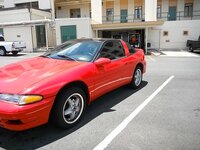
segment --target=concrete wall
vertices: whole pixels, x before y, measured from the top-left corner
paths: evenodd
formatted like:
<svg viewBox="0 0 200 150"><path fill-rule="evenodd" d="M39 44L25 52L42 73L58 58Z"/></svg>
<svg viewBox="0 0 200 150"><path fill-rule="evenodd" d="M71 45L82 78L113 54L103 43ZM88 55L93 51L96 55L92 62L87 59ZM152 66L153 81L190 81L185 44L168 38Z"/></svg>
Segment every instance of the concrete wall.
<svg viewBox="0 0 200 150"><path fill-rule="evenodd" d="M91 0L91 14L92 22L94 23L101 24L102 22L102 0Z"/></svg>
<svg viewBox="0 0 200 150"><path fill-rule="evenodd" d="M149 33L148 42L150 42L152 44L152 48L159 48L159 31L160 33L160 43L161 49L186 49L186 42L188 39L193 40L197 40L200 34L200 20L186 20L182 21L166 21L163 26L154 27L149 29ZM164 36L163 34L164 30L168 32L168 36ZM183 35L183 31L188 31L188 35Z"/></svg>
<svg viewBox="0 0 200 150"><path fill-rule="evenodd" d="M80 7L81 12L81 16L82 18L86 17L90 17L90 4L83 4L81 5L77 5L63 6L57 5L56 8L56 17L59 18L70 18L70 9L79 9ZM58 10L58 7L61 7L61 10Z"/></svg>
<svg viewBox="0 0 200 150"><path fill-rule="evenodd" d="M49 0L4 0L4 7L7 8L15 7L15 4L25 3L34 2L38 1L39 5L39 9L51 9L51 1Z"/></svg>
<svg viewBox="0 0 200 150"><path fill-rule="evenodd" d="M4 36L6 41L22 41L26 42L26 46L27 48L23 51L27 52L31 52L33 47L32 46L32 40L31 31L31 27L26 27L20 26L22 27L4 27Z"/></svg>
<svg viewBox="0 0 200 150"><path fill-rule="evenodd" d="M145 21L156 21L157 19L157 0L145 0L145 14L144 12L145 16Z"/></svg>
<svg viewBox="0 0 200 150"><path fill-rule="evenodd" d="M36 31L34 25L17 25L10 27L12 26L6 26L2 27L4 30L4 35L6 40L9 41L25 41L27 47L25 51L28 52L32 52L34 48L35 50L37 47ZM18 10L13 10L1 11L0 14L0 24L3 23L7 23L7 24L16 22L21 21L25 21L36 20L49 19L51 18L51 14L48 12L32 9L31 12L31 16L28 9L20 9ZM49 46L53 46L54 45L52 29L53 28L49 28L48 32L49 38Z"/></svg>
<svg viewBox="0 0 200 150"><path fill-rule="evenodd" d="M67 19L57 19L55 20L56 24L56 43L57 45L61 44L61 34L60 27L63 26L72 25L76 25L77 34L77 38L83 38L81 37L92 38L94 36L91 26L91 19L89 18L69 18Z"/></svg>
<svg viewBox="0 0 200 150"><path fill-rule="evenodd" d="M9 22L21 21L30 20L30 15L28 9L22 9L18 10L14 10L2 11L0 13L0 23Z"/></svg>
<svg viewBox="0 0 200 150"><path fill-rule="evenodd" d="M31 20L36 20L47 19L51 19L51 13L39 10L33 9L31 11L32 16L31 14Z"/></svg>

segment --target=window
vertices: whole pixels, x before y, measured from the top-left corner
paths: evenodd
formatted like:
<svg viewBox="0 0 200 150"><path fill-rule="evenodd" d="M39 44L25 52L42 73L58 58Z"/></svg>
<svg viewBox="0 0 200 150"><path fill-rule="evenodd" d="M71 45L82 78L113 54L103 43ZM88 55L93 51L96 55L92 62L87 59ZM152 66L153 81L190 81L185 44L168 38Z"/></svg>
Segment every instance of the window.
<svg viewBox="0 0 200 150"><path fill-rule="evenodd" d="M24 3L16 4L15 6L18 8L30 8L39 9L39 7L38 2L30 2L28 3Z"/></svg>
<svg viewBox="0 0 200 150"><path fill-rule="evenodd" d="M110 41L106 43L105 44L101 52L100 53L99 58L101 58L102 57L112 59L110 60L118 59L125 56L123 47L122 46L120 41Z"/></svg>
<svg viewBox="0 0 200 150"><path fill-rule="evenodd" d="M161 18L161 6L159 4L157 7L157 18Z"/></svg>
<svg viewBox="0 0 200 150"><path fill-rule="evenodd" d="M183 31L183 36L188 36L188 31Z"/></svg>
<svg viewBox="0 0 200 150"><path fill-rule="evenodd" d="M142 6L139 6L135 7L135 19L141 19L142 17Z"/></svg>
<svg viewBox="0 0 200 150"><path fill-rule="evenodd" d="M192 17L193 15L193 4L191 3L187 3L185 4L184 15L186 17Z"/></svg>
<svg viewBox="0 0 200 150"><path fill-rule="evenodd" d="M163 36L168 36L168 31L164 31L163 34Z"/></svg>
<svg viewBox="0 0 200 150"><path fill-rule="evenodd" d="M106 9L106 21L113 21L113 19L114 9L112 8L108 8L110 9Z"/></svg>
<svg viewBox="0 0 200 150"><path fill-rule="evenodd" d="M70 9L70 18L80 18L81 17L81 13L80 9Z"/></svg>

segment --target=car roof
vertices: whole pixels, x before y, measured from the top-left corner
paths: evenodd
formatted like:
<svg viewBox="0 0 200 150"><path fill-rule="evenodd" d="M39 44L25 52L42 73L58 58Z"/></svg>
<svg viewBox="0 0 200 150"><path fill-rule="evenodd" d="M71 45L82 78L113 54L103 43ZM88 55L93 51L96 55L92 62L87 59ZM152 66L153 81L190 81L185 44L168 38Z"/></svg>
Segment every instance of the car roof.
<svg viewBox="0 0 200 150"><path fill-rule="evenodd" d="M73 41L81 42L84 41L98 41L103 42L111 40L118 40L120 39L106 38L79 38L81 39L70 40Z"/></svg>

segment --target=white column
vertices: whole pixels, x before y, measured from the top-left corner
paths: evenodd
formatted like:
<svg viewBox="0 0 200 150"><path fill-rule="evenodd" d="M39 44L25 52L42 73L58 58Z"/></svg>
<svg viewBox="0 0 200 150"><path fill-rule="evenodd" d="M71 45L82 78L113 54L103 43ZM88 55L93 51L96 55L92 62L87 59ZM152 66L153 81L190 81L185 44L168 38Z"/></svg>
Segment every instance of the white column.
<svg viewBox="0 0 200 150"><path fill-rule="evenodd" d="M134 0L128 0L128 20L129 22L133 22L134 16L134 8L135 10L134 6L135 8L134 4Z"/></svg>
<svg viewBox="0 0 200 150"><path fill-rule="evenodd" d="M51 9L51 0L39 0L39 8L42 9Z"/></svg>
<svg viewBox="0 0 200 150"><path fill-rule="evenodd" d="M107 8L106 4L106 0L103 1L102 12L102 16L103 16L102 20L103 22L106 21L106 8Z"/></svg>
<svg viewBox="0 0 200 150"><path fill-rule="evenodd" d="M145 21L156 21L157 19L157 0L145 0Z"/></svg>
<svg viewBox="0 0 200 150"><path fill-rule="evenodd" d="M148 49L147 45L148 41L147 42L148 38L148 31L149 33L148 28L147 26L145 29L145 54L147 54L147 47Z"/></svg>
<svg viewBox="0 0 200 150"><path fill-rule="evenodd" d="M104 11L102 13L105 18L106 15L106 7L107 9L106 5L106 1L104 0L103 3L102 10Z"/></svg>
<svg viewBox="0 0 200 150"><path fill-rule="evenodd" d="M193 7L194 11L199 11L200 9L200 1L198 0L194 0L193 3Z"/></svg>
<svg viewBox="0 0 200 150"><path fill-rule="evenodd" d="M15 5L14 0L4 0L4 8L10 8L15 7Z"/></svg>
<svg viewBox="0 0 200 150"><path fill-rule="evenodd" d="M180 20L181 20L181 19L184 15L184 7L185 3L184 0L178 0L177 3L177 19Z"/></svg>
<svg viewBox="0 0 200 150"><path fill-rule="evenodd" d="M50 19L55 20L55 5L54 0L50 0L51 8L51 16L52 18Z"/></svg>
<svg viewBox="0 0 200 150"><path fill-rule="evenodd" d="M91 7L92 19L92 23L101 24L102 24L102 0L91 0Z"/></svg>
<svg viewBox="0 0 200 150"><path fill-rule="evenodd" d="M162 14L162 18L165 18L167 21L168 17L169 5L169 0L162 0L162 7L161 5L162 12L161 16Z"/></svg>
<svg viewBox="0 0 200 150"><path fill-rule="evenodd" d="M114 22L119 22L120 20L120 0L115 0L114 3Z"/></svg>
<svg viewBox="0 0 200 150"><path fill-rule="evenodd" d="M184 11L184 7L185 3L184 0L178 0L177 3L177 11Z"/></svg>

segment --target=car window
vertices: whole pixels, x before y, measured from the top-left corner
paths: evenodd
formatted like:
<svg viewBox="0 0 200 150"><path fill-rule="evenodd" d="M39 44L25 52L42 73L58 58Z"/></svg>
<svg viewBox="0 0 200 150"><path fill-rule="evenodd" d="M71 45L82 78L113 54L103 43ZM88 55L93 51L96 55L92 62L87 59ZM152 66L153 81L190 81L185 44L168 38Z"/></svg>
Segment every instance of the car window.
<svg viewBox="0 0 200 150"><path fill-rule="evenodd" d="M100 58L102 57L112 59L110 60L118 59L125 56L124 50L120 41L110 41L106 42L101 51L99 57Z"/></svg>
<svg viewBox="0 0 200 150"><path fill-rule="evenodd" d="M134 51L136 51L134 47L132 47L127 41L126 44L130 53L132 54L136 52Z"/></svg>
<svg viewBox="0 0 200 150"><path fill-rule="evenodd" d="M57 59L64 59L80 61L90 62L95 56L95 55L99 50L102 44L102 42L96 41L71 41L64 43L65 44L59 46L52 51L45 54L43 55L50 58Z"/></svg>

